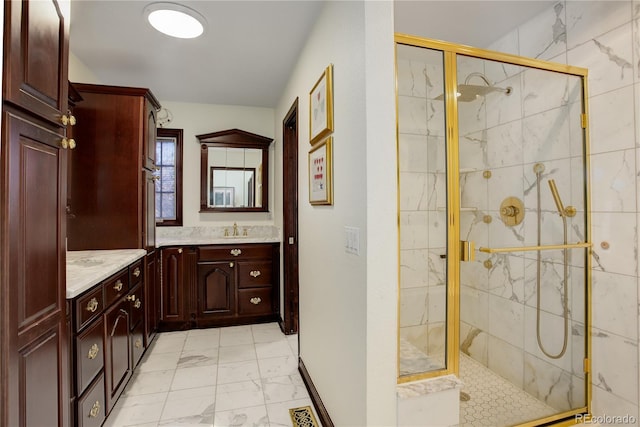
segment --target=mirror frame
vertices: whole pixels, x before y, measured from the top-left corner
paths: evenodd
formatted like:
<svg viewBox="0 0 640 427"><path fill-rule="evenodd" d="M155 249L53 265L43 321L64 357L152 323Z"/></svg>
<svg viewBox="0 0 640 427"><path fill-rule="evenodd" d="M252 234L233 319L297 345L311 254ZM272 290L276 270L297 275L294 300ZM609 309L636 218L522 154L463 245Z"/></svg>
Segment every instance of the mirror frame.
<svg viewBox="0 0 640 427"><path fill-rule="evenodd" d="M196 135L201 149L201 168L200 191L200 212L268 212L268 201L269 187L268 183L269 169L269 147L274 139L237 129L231 129L222 131L198 135ZM208 168L208 147L215 147L262 149L262 171L261 175L262 181L262 206L258 207L210 207L207 202L208 198L207 178L209 173Z"/></svg>

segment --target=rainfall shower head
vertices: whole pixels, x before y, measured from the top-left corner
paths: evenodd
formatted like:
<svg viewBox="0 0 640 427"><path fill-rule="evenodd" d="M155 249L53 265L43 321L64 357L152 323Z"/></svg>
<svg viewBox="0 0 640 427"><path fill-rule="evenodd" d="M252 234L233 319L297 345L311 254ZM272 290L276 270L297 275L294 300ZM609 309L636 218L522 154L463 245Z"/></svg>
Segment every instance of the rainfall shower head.
<svg viewBox="0 0 640 427"><path fill-rule="evenodd" d="M553 179L549 179L548 183L557 208L558 212L561 217L565 217L565 209L563 203L561 199L554 180Z"/></svg>
<svg viewBox="0 0 640 427"><path fill-rule="evenodd" d="M466 76L464 84L459 84L457 88L457 98L459 102L470 102L475 100L492 92L502 92L509 96L514 88L511 87L503 88L492 85L488 79L482 73L474 72ZM487 85L473 85L468 83L474 77L478 77ZM444 100L444 93L435 98L437 100Z"/></svg>

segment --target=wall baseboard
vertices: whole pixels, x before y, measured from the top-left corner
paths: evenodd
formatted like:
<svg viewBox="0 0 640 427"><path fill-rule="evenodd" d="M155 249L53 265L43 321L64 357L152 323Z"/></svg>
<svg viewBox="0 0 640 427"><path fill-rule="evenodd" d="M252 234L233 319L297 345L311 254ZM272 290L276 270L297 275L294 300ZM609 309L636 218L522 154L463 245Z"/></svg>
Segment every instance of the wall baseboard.
<svg viewBox="0 0 640 427"><path fill-rule="evenodd" d="M309 394L318 416L319 420L323 427L335 427L330 417L328 412L323 403L316 388L315 387L309 374L301 358L299 357L298 369L301 375Z"/></svg>

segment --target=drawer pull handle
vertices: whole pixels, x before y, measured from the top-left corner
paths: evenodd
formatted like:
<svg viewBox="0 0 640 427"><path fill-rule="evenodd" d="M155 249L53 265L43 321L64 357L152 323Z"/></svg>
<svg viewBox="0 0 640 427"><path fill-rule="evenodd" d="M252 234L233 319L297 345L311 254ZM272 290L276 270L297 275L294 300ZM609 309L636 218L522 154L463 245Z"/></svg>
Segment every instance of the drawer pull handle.
<svg viewBox="0 0 640 427"><path fill-rule="evenodd" d="M118 292L120 292L122 290L123 286L123 284L121 280L118 280L114 286L113 289Z"/></svg>
<svg viewBox="0 0 640 427"><path fill-rule="evenodd" d="M92 360L96 358L99 352L99 347L98 345L94 343L90 348L88 352L87 357L88 359Z"/></svg>
<svg viewBox="0 0 640 427"><path fill-rule="evenodd" d="M261 271L259 270L254 270L249 273L252 277L256 278L261 275Z"/></svg>
<svg viewBox="0 0 640 427"><path fill-rule="evenodd" d="M96 298L94 297L87 303L86 310L93 313L94 312L98 309L99 304Z"/></svg>
<svg viewBox="0 0 640 427"><path fill-rule="evenodd" d="M98 401L96 401L93 405L89 413L89 417L92 418L94 418L98 416L100 409L100 402Z"/></svg>
<svg viewBox="0 0 640 427"><path fill-rule="evenodd" d="M230 268L233 268L235 264L233 263L235 262L230 262L229 265Z"/></svg>
<svg viewBox="0 0 640 427"><path fill-rule="evenodd" d="M140 269L141 268L137 267L136 268L133 273L133 274L135 277L139 277L141 273Z"/></svg>
<svg viewBox="0 0 640 427"><path fill-rule="evenodd" d="M137 339L135 343L135 347L139 349L140 348L142 347L142 343L141 339Z"/></svg>
<svg viewBox="0 0 640 427"><path fill-rule="evenodd" d="M243 252L239 249L232 249L230 252L231 255L236 256L238 256Z"/></svg>
<svg viewBox="0 0 640 427"><path fill-rule="evenodd" d="M131 294L133 295L129 295L125 298L129 301L135 301L136 299L136 298L135 294Z"/></svg>
<svg viewBox="0 0 640 427"><path fill-rule="evenodd" d="M178 251L179 254L182 254L183 253L183 249L181 248L179 248Z"/></svg>
<svg viewBox="0 0 640 427"><path fill-rule="evenodd" d="M260 304L262 300L261 299L260 297L254 297L250 299L250 302L255 305L256 305Z"/></svg>
<svg viewBox="0 0 640 427"><path fill-rule="evenodd" d="M139 299L137 299L134 304L134 307L137 309L141 307L141 300Z"/></svg>

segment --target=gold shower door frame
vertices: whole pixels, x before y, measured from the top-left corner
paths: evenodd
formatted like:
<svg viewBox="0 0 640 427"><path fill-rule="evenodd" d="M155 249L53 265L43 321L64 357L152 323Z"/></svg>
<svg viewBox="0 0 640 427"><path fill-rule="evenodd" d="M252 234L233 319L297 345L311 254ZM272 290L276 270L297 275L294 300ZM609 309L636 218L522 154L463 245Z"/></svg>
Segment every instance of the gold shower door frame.
<svg viewBox="0 0 640 427"><path fill-rule="evenodd" d="M579 414L590 414L592 393L591 386L591 277L591 223L588 114L587 69L583 68L481 49L452 43L396 33L395 44L432 49L443 53L447 153L446 157L447 171L446 175L447 205L447 258L446 349L446 365L445 369L404 376L400 376L400 277L398 277L398 362L397 373L398 383L404 383L452 374L459 376L460 352L460 264L464 245L460 240L460 199L458 101L456 95L458 83L457 78L457 55L461 55L561 73L580 77L582 81L582 121L584 152L583 165L585 189L585 242L567 246L571 248L586 248L585 265L585 352L584 362L586 406L560 413L541 419L518 425L523 427L551 423L558 425L573 425L578 424L575 416ZM480 248L484 252L503 252L513 248L492 249ZM548 249L547 247L521 247L516 250L529 250ZM399 154L399 130L396 122L397 149ZM398 214L400 211L400 191L398 187ZM399 109L396 95L396 118ZM400 250L400 236L398 236L398 253ZM398 216L398 227L401 220Z"/></svg>

